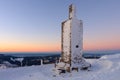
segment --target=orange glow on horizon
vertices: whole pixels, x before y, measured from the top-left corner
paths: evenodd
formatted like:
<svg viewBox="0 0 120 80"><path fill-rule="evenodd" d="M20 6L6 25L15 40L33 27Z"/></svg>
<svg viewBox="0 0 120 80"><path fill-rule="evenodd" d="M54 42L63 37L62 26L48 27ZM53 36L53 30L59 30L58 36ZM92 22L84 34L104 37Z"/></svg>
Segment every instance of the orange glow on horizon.
<svg viewBox="0 0 120 80"><path fill-rule="evenodd" d="M5 42L3 43L4 42L0 43L0 52L60 52L61 50L61 43L57 42L55 42L49 43L51 42L45 43L41 43L43 42L39 43L29 43L25 42L21 44L22 43L17 42L13 42L9 43L10 42ZM102 50L116 50L120 49L120 45L119 40L113 41L115 40L108 40L110 41L104 40L105 41L101 40L89 41L85 40L83 44L83 47L85 51L89 51Z"/></svg>
<svg viewBox="0 0 120 80"><path fill-rule="evenodd" d="M27 46L29 47L26 46L24 47L16 47L18 48L13 47L9 48L5 47L6 48L0 48L0 52L56 52L60 51L60 48L55 46L49 46L45 47L47 46L42 47L44 46L35 47Z"/></svg>
<svg viewBox="0 0 120 80"><path fill-rule="evenodd" d="M100 41L96 41L92 42L91 43L86 41L84 43L84 47L83 45L84 50L92 51L97 50L116 50L120 49L120 45L119 40L114 41L110 40L109 41L105 40L106 41L101 40Z"/></svg>
<svg viewBox="0 0 120 80"><path fill-rule="evenodd" d="M19 44L14 44L10 45L9 43L9 45L5 45L4 43L4 45L0 45L0 52L57 52L61 51L61 46L58 42L58 44L55 44L51 45L53 44L45 45L47 44L35 45L31 44L27 45ZM90 43L84 42L84 43L83 47L85 51L89 50L87 51L101 50L113 50L116 49L114 50L120 49L120 44L116 43L118 42L114 43L116 42L108 44L109 42L108 43L104 42L100 41L102 42L98 42Z"/></svg>
<svg viewBox="0 0 120 80"><path fill-rule="evenodd" d="M53 43L47 44L42 43L44 44L14 44L10 43L12 44L8 43L10 44L4 44L0 45L0 52L56 52L60 51L60 47L59 44L51 44Z"/></svg>

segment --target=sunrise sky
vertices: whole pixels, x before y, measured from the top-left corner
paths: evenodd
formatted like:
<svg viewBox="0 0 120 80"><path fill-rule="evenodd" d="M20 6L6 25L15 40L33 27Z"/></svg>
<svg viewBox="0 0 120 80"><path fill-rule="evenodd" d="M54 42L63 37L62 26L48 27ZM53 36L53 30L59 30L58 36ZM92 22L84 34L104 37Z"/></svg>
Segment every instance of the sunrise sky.
<svg viewBox="0 0 120 80"><path fill-rule="evenodd" d="M72 2L76 7L77 18L83 20L84 26L84 51L94 51L99 50L97 51L112 50L119 50L120 52L120 0L0 0L0 52L59 52L61 49L61 22L67 19L68 17L68 7Z"/></svg>

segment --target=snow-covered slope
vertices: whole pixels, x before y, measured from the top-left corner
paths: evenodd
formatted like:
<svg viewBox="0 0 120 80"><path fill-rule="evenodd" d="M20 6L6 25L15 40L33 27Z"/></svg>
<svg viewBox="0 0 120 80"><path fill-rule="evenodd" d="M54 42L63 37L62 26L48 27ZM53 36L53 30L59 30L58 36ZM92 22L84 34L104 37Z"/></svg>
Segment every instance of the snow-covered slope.
<svg viewBox="0 0 120 80"><path fill-rule="evenodd" d="M60 76L53 77L53 73L52 69L54 66L54 64L50 64L39 66L23 67L18 68L14 68L0 69L0 80L120 80L120 54L116 54L116 55L103 56L102 58L98 59L89 59L88 61L88 59L86 60L92 64L92 68L91 66L90 71L85 71L79 70L79 72L73 71L71 72L73 73L69 73L58 75Z"/></svg>

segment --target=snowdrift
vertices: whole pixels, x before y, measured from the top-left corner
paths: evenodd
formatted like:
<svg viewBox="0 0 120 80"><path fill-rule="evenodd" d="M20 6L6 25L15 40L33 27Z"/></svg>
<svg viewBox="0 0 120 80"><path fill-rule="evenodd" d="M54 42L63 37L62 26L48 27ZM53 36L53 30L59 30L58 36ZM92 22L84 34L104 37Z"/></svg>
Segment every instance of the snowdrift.
<svg viewBox="0 0 120 80"><path fill-rule="evenodd" d="M117 54L113 55L106 55L102 57L99 59L87 59L86 61L92 64L92 68L91 66L90 71L79 70L79 72L73 71L70 73L62 74L55 77L53 77L53 73L54 74L52 70L54 68L54 64L49 64L38 66L24 67L14 68L0 69L0 80L120 80L120 54Z"/></svg>

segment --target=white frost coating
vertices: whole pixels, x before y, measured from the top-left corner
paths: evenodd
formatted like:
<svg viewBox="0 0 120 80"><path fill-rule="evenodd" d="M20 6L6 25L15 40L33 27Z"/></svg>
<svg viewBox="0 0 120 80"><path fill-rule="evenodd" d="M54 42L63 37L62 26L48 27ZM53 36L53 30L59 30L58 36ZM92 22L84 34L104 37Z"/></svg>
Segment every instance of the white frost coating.
<svg viewBox="0 0 120 80"><path fill-rule="evenodd" d="M43 60L41 58L41 65L43 65Z"/></svg>
<svg viewBox="0 0 120 80"><path fill-rule="evenodd" d="M87 68L88 66L86 65L88 65L84 59L82 58L83 50L83 24L82 20L78 20L75 15L75 6L71 5L70 4L69 11L69 19L63 22L62 25L62 56L63 62L65 62L70 63L72 67L79 67L84 64L84 66L85 64Z"/></svg>
<svg viewBox="0 0 120 80"><path fill-rule="evenodd" d="M72 66L79 65L80 65L84 62L82 60L83 48L83 27L82 23L83 25L82 21L78 20L76 20L78 19L74 17L73 19L72 17L71 26L72 24L71 29L71 62Z"/></svg>
<svg viewBox="0 0 120 80"><path fill-rule="evenodd" d="M71 4L69 7L69 19L75 17L76 16L75 13L76 15L76 10L74 5Z"/></svg>
<svg viewBox="0 0 120 80"><path fill-rule="evenodd" d="M15 60L20 62L21 63L21 67L23 63L21 62L25 59L23 58L16 58Z"/></svg>
<svg viewBox="0 0 120 80"><path fill-rule="evenodd" d="M69 59L70 55L70 29L71 31L70 27L70 23L71 25L70 20L69 20L65 22L64 22L62 26L62 48L63 46L62 50L63 54L62 57L63 55L62 60L63 58L64 62L68 62L70 58Z"/></svg>

